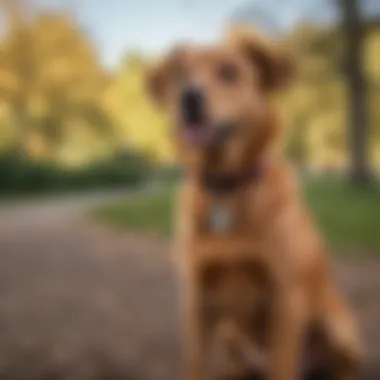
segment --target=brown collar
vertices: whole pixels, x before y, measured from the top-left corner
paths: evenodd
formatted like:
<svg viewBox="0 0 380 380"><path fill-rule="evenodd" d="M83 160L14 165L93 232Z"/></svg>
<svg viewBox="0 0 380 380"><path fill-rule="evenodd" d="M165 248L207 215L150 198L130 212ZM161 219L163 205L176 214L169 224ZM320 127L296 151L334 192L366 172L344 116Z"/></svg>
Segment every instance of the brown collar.
<svg viewBox="0 0 380 380"><path fill-rule="evenodd" d="M226 196L249 185L250 183L257 182L261 176L263 169L263 165L258 164L254 167L248 171L237 173L204 173L201 178L201 186L208 192L214 195L222 196Z"/></svg>

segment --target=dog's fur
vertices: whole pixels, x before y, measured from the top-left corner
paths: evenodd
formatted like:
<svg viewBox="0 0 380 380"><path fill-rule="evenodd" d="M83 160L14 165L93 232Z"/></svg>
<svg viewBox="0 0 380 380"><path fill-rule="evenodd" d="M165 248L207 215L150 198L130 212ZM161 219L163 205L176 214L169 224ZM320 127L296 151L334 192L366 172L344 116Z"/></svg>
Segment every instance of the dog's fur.
<svg viewBox="0 0 380 380"><path fill-rule="evenodd" d="M302 203L295 174L290 165L282 159L276 148L280 130L277 112L272 104L272 97L291 81L292 63L276 48L245 30L234 30L220 45L211 47L180 46L149 73L149 88L155 99L167 108L172 119L174 140L186 169L186 178L181 188L178 209L176 254L179 262L183 292L181 297L184 322L184 376L186 380L205 380L209 375L208 368L211 358L219 352L218 369L224 364L224 375L234 378L245 375L253 367L271 380L294 380L301 377L302 356L307 338L317 326L322 346L316 349L316 337L309 346L332 365L334 379L345 380L355 379L359 355L359 343L352 316L333 278L330 261L323 243L307 210ZM201 86L205 91L212 120L234 120L238 130L221 148L211 149L191 145L181 136L180 117L178 110L178 88L183 76L189 81ZM248 171L254 167L259 167L260 174L248 183L224 197L222 201L233 216L233 222L229 231L223 234L215 233L208 224L211 208L217 197L202 186L200 179L202 175ZM225 62L234 65L240 73L235 84L220 83L216 73Z"/></svg>

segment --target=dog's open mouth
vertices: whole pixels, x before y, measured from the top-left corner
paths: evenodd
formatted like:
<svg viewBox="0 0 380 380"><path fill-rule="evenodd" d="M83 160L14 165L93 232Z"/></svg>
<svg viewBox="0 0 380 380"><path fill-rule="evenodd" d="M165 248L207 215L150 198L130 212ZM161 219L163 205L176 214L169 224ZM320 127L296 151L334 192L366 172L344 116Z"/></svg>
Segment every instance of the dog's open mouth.
<svg viewBox="0 0 380 380"><path fill-rule="evenodd" d="M212 138L213 133L213 129L209 123L192 123L184 125L184 136L186 140L192 145L199 146L207 146L210 142Z"/></svg>

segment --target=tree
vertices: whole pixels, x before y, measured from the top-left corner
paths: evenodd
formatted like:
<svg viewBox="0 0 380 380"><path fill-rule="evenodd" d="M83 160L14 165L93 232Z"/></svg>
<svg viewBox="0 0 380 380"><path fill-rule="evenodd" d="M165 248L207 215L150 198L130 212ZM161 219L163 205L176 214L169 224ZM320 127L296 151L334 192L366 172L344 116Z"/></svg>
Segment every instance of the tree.
<svg viewBox="0 0 380 380"><path fill-rule="evenodd" d="M100 64L91 40L77 25L74 18L67 12L46 13L33 9L35 17L30 17L31 1L3 2L3 6L7 17L7 29L0 48L0 101L8 107L12 116L13 150L25 156L30 154L30 141L38 140L43 149L45 157L51 160L61 159L60 155L70 140L80 132L87 134L90 142L90 135L97 135L100 145L113 137L112 123L104 105L104 92L109 83L108 75ZM85 143L82 148L87 148L91 144ZM24 3L30 4L28 9Z"/></svg>
<svg viewBox="0 0 380 380"><path fill-rule="evenodd" d="M135 52L130 52L121 63L120 68L116 73L114 80L107 92L107 102L110 115L112 115L121 143L134 149L138 149L151 158L157 160L167 160L172 157L173 151L170 143L169 132L166 115L155 105L147 95L146 80L146 71L149 64Z"/></svg>
<svg viewBox="0 0 380 380"><path fill-rule="evenodd" d="M366 83L363 66L363 24L361 16L361 12L358 0L339 0L342 16L342 22L346 46L346 76L347 80L349 107L348 105L349 119L349 130L351 154L350 173L351 182L356 186L363 186L372 180L368 161L368 148L369 126L366 108L366 100L367 96Z"/></svg>

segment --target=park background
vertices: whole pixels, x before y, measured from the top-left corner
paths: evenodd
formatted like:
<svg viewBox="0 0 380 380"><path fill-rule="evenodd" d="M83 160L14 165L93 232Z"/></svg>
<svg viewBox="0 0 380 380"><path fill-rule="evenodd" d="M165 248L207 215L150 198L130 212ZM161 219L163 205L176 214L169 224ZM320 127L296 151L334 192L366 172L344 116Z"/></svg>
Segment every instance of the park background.
<svg viewBox="0 0 380 380"><path fill-rule="evenodd" d="M210 42L217 40L230 25L245 24L259 29L294 55L298 70L296 82L289 93L277 100L286 126L285 153L299 170L306 201L312 210L335 259L337 274L355 309L367 344L366 369L379 379L380 345L380 300L377 294L380 284L380 191L378 184L380 164L380 4L378 0L87 0L0 0L0 377L5 380L80 379L175 379L178 372L178 330L176 312L176 285L168 259L175 188L182 175L170 144L166 114L149 100L144 81L147 69L178 41L187 40Z"/></svg>

